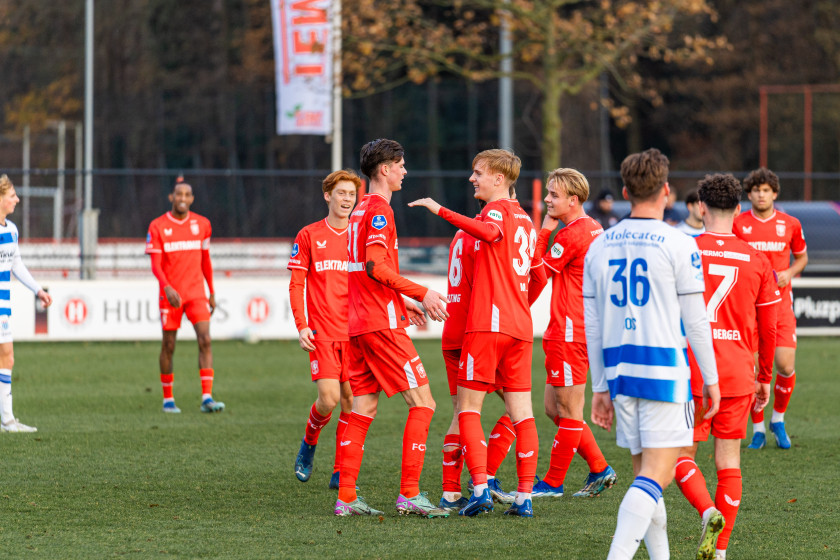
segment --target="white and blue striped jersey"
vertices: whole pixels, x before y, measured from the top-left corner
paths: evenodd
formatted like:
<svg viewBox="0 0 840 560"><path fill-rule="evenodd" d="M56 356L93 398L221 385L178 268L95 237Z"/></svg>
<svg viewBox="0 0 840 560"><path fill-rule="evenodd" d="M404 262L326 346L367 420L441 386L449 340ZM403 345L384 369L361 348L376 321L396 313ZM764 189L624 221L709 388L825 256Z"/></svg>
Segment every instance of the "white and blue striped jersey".
<svg viewBox="0 0 840 560"><path fill-rule="evenodd" d="M700 293L705 289L700 255L695 240L661 221L652 219L628 218L607 230L592 243L584 261L583 297L591 299L601 329L600 343L604 375L612 398L618 395L683 404L692 400L685 330L682 325L679 296ZM593 366L593 390L607 390L595 388L596 372Z"/></svg>
<svg viewBox="0 0 840 560"><path fill-rule="evenodd" d="M6 218L6 225L0 224L0 316L11 316L11 310L10 294L11 288L11 277L12 273L25 285L36 294L41 288L34 280L29 272L23 264L19 253L18 240L18 230L14 223Z"/></svg>

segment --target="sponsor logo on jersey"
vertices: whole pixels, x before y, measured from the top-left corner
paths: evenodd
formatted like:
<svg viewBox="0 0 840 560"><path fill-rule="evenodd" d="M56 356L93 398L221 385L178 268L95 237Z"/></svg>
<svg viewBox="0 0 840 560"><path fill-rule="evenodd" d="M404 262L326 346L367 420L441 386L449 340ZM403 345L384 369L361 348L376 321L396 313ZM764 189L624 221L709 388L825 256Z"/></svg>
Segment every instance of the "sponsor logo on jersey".
<svg viewBox="0 0 840 560"><path fill-rule="evenodd" d="M762 252L781 252L785 250L786 246L786 242L776 241L777 242L769 241L750 241L749 244L755 249Z"/></svg>
<svg viewBox="0 0 840 560"><path fill-rule="evenodd" d="M168 236L172 235L172 229L170 228L164 228L164 235Z"/></svg>
<svg viewBox="0 0 840 560"><path fill-rule="evenodd" d="M785 229L786 231L785 224L783 223L779 224L778 222L776 225L776 232L777 236L782 237L785 235Z"/></svg>
<svg viewBox="0 0 840 560"><path fill-rule="evenodd" d="M200 250L202 245L201 240L188 240L186 241L175 241L164 243L164 252L170 253L171 252L187 251L192 250Z"/></svg>
<svg viewBox="0 0 840 560"><path fill-rule="evenodd" d="M372 218L371 224L374 229L380 230L384 228L387 224L387 220L384 215L377 215Z"/></svg>
<svg viewBox="0 0 840 560"><path fill-rule="evenodd" d="M691 255L691 265L696 268L701 268L702 264L701 257L699 252L693 252Z"/></svg>
<svg viewBox="0 0 840 560"><path fill-rule="evenodd" d="M190 226L190 230L193 235L198 235L199 233L199 226L197 222L191 222Z"/></svg>
<svg viewBox="0 0 840 560"><path fill-rule="evenodd" d="M316 244L317 248L321 249L325 249L327 247L327 243L325 239L324 241L316 241Z"/></svg>
<svg viewBox="0 0 840 560"><path fill-rule="evenodd" d="M743 234L750 235L752 232L752 226L742 226L742 230Z"/></svg>
<svg viewBox="0 0 840 560"><path fill-rule="evenodd" d="M552 246L551 251L551 255L555 258L560 258L564 252L564 248L561 244L557 243L556 243Z"/></svg>
<svg viewBox="0 0 840 560"><path fill-rule="evenodd" d="M299 245L296 243L294 243L292 247L291 253L291 257L296 257L299 253Z"/></svg>
<svg viewBox="0 0 840 560"><path fill-rule="evenodd" d="M347 271L348 262L341 260L325 260L321 261L315 261L315 268L316 272L333 271Z"/></svg>
<svg viewBox="0 0 840 560"><path fill-rule="evenodd" d="M365 210L363 209L362 209L354 211L351 215L354 216L361 216L365 214Z"/></svg>
<svg viewBox="0 0 840 560"><path fill-rule="evenodd" d="M502 221L503 219L502 213L496 210L492 210L488 212L487 216L492 219L499 221Z"/></svg>
<svg viewBox="0 0 840 560"><path fill-rule="evenodd" d="M520 214L514 213L514 217L518 219L524 219L530 221L531 221L531 217L526 214Z"/></svg>

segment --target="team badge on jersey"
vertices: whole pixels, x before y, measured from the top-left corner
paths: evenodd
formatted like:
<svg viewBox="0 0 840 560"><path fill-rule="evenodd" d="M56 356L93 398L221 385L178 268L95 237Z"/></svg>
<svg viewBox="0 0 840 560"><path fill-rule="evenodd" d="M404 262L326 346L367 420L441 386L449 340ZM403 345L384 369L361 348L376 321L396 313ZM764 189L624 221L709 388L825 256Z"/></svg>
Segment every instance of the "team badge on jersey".
<svg viewBox="0 0 840 560"><path fill-rule="evenodd" d="M564 247L558 243L556 243L552 246L551 251L551 253L552 257L556 258L560 258L564 252Z"/></svg>
<svg viewBox="0 0 840 560"><path fill-rule="evenodd" d="M147 232L147 236L146 241L147 243L151 243L152 237L150 232Z"/></svg>
<svg viewBox="0 0 840 560"><path fill-rule="evenodd" d="M372 218L371 226L376 229L380 230L384 228L387 224L387 220L384 215L377 215Z"/></svg>
<svg viewBox="0 0 840 560"><path fill-rule="evenodd" d="M190 230L193 235L198 235L199 233L199 226L197 222L192 222L190 225Z"/></svg>
<svg viewBox="0 0 840 560"><path fill-rule="evenodd" d="M504 220L503 219L502 213L496 210L492 210L488 212L488 217L495 220L500 221Z"/></svg>
<svg viewBox="0 0 840 560"><path fill-rule="evenodd" d="M294 243L292 247L291 253L291 257L296 257L299 253L299 245L296 243Z"/></svg>
<svg viewBox="0 0 840 560"><path fill-rule="evenodd" d="M698 268L698 269L702 267L702 263L701 258L699 252L694 252L691 256L691 263L694 268Z"/></svg>
<svg viewBox="0 0 840 560"><path fill-rule="evenodd" d="M784 223L777 223L776 226L776 234L780 237L784 237L786 228Z"/></svg>

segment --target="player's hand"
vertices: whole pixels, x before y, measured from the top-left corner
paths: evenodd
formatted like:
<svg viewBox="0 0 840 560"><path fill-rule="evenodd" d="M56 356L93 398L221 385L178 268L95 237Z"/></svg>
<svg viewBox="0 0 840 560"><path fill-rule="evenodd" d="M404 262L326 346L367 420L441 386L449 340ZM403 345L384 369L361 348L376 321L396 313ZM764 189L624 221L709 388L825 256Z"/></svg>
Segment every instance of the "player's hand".
<svg viewBox="0 0 840 560"><path fill-rule="evenodd" d="M614 417L614 408L609 392L593 392L591 412L591 418L594 423L609 432L611 429Z"/></svg>
<svg viewBox="0 0 840 560"><path fill-rule="evenodd" d="M777 285L781 288L787 286L791 281L792 275L792 271L789 269L777 272Z"/></svg>
<svg viewBox="0 0 840 560"><path fill-rule="evenodd" d="M443 321L449 317L446 307L447 301L446 297L432 290L428 290L422 302L423 306L431 319L437 321Z"/></svg>
<svg viewBox="0 0 840 560"><path fill-rule="evenodd" d="M557 228L559 224L559 220L551 217L547 214L545 215L541 228L546 229L553 231Z"/></svg>
<svg viewBox="0 0 840 560"><path fill-rule="evenodd" d="M761 383L757 381L755 383L755 400L753 409L755 412L759 412L765 408L769 401L770 393L770 383Z"/></svg>
<svg viewBox="0 0 840 560"><path fill-rule="evenodd" d="M711 385L703 385L703 407L706 412L703 417L705 419L710 419L718 412L720 405L720 391L719 384L717 383Z"/></svg>
<svg viewBox="0 0 840 560"><path fill-rule="evenodd" d="M299 342L302 349L308 352L313 352L316 348L314 344L314 334L311 328L306 327L299 332Z"/></svg>
<svg viewBox="0 0 840 560"><path fill-rule="evenodd" d="M417 326L426 325L426 319L425 315L420 307L413 301L405 300L406 309L408 314L408 319L411 325Z"/></svg>
<svg viewBox="0 0 840 560"><path fill-rule="evenodd" d="M36 296L39 300L43 306L45 308L49 307L52 303L52 298L49 293L48 293L42 289L38 292Z"/></svg>
<svg viewBox="0 0 840 560"><path fill-rule="evenodd" d="M170 286L165 286L164 290L166 297L170 305L175 308L179 308L181 305L181 298L177 291Z"/></svg>
<svg viewBox="0 0 840 560"><path fill-rule="evenodd" d="M215 294L210 294L208 301L208 303L210 310L210 314L212 315L215 310L216 306L217 307L215 298Z"/></svg>
<svg viewBox="0 0 840 560"><path fill-rule="evenodd" d="M422 198L409 203L408 204L409 207L419 207L417 206L425 207L430 210L433 214L437 215L441 209L441 205L436 202L430 198Z"/></svg>

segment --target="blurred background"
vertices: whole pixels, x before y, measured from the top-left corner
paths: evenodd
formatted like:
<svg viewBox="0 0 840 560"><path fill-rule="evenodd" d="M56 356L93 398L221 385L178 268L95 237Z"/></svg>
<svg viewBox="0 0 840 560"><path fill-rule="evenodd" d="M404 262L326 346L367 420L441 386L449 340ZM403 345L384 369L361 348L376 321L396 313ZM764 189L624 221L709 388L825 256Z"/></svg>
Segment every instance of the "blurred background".
<svg viewBox="0 0 840 560"><path fill-rule="evenodd" d="M780 207L802 220L812 262L805 274L840 274L840 170L840 4L831 0L664 0L660 1L470 0L448 3L431 0L345 0L341 4L341 75L340 166L357 169L359 147L375 137L395 138L406 147L407 179L392 201L400 234L403 269L444 274L451 226L425 212L406 208L407 201L428 195L467 215L476 211L468 181L472 158L480 149L510 147L524 160L517 193L527 211L539 215L539 180L557 166L578 168L589 178L594 196L611 189L621 214L619 164L628 153L655 146L668 155L679 200L708 172L731 172L740 178L763 163L781 176ZM148 274L142 243L150 221L170 208L167 196L180 173L193 185L196 198L193 210L210 218L214 229L216 267L227 273L271 274L284 272L290 241L303 226L325 216L319 182L334 166L332 134L279 134L272 0L0 0L0 74L4 85L0 111L0 167L14 182L23 200L12 218L20 229L25 261L42 274L80 277L80 231L86 177L91 177L90 207L98 210L93 275ZM92 19L92 163L84 163L85 24ZM337 1L288 0L284 3L310 16L326 5L334 11Z"/></svg>

